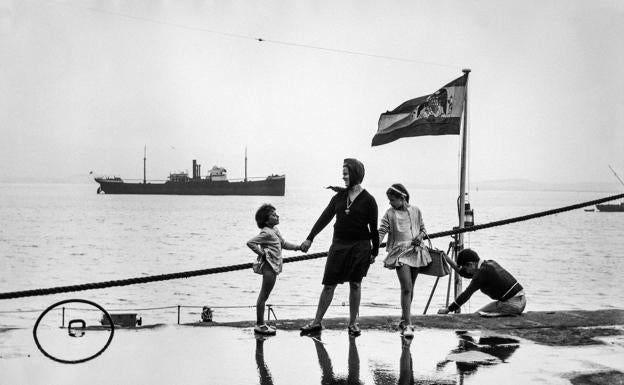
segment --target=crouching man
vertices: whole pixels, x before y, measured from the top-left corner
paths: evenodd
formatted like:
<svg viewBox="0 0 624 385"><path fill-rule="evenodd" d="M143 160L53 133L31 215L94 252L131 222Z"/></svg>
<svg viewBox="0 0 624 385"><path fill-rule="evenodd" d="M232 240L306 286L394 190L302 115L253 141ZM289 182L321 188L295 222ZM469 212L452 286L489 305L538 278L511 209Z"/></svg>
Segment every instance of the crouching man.
<svg viewBox="0 0 624 385"><path fill-rule="evenodd" d="M472 280L467 288L447 307L438 310L438 314L446 314L458 309L478 290L496 300L477 311L483 316L495 316L518 315L522 313L526 305L526 301L523 288L519 282L507 271L496 262L492 260L481 260L476 252L470 249L464 249L458 255L456 264L450 257L446 256L447 263L461 276Z"/></svg>

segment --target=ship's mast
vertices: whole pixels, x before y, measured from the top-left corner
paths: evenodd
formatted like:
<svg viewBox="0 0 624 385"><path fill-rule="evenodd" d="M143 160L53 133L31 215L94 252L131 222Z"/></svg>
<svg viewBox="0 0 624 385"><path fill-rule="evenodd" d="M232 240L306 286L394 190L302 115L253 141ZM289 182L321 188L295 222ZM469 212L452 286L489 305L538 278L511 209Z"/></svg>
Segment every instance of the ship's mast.
<svg viewBox="0 0 624 385"><path fill-rule="evenodd" d="M615 176L624 187L624 182L618 175L614 169L609 165L608 166L609 168Z"/></svg>
<svg viewBox="0 0 624 385"><path fill-rule="evenodd" d="M143 184L146 184L146 144L144 147L144 157L143 159L144 163L144 167L143 172L144 170Z"/></svg>
<svg viewBox="0 0 624 385"><path fill-rule="evenodd" d="M246 183L247 179L247 145L245 148L245 175L244 180Z"/></svg>

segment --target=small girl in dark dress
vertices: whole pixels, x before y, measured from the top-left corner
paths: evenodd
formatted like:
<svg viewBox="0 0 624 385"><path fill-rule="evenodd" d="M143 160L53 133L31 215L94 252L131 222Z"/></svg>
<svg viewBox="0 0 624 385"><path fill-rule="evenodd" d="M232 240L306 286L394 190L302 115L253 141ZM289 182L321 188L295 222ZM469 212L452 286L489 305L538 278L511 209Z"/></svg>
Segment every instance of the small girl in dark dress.
<svg viewBox="0 0 624 385"><path fill-rule="evenodd" d="M360 328L356 322L359 309L361 294L361 281L367 274L369 267L374 261L379 249L379 237L377 228L378 212L378 207L374 198L360 185L364 176L364 165L357 160L349 158L344 160L343 169L343 179L347 188L331 187L337 192L316 222L306 240L301 245L302 251L307 251L316 235L326 227L335 216L334 233L332 243L329 250L322 283L324 286L320 296L315 319L309 324L301 328L302 334L307 334L322 330L321 322L333 298L334 291L337 285L348 281L350 285L349 306L350 304L349 334L355 336L360 335Z"/></svg>

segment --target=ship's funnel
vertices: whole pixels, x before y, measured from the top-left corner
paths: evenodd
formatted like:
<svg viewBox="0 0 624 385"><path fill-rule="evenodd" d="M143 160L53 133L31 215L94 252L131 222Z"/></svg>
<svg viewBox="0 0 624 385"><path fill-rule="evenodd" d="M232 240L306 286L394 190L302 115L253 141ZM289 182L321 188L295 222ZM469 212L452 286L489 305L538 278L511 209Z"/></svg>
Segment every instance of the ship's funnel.
<svg viewBox="0 0 624 385"><path fill-rule="evenodd" d="M201 177L200 168L201 167L200 164L199 165L195 159L191 162L193 162L193 179L197 179Z"/></svg>

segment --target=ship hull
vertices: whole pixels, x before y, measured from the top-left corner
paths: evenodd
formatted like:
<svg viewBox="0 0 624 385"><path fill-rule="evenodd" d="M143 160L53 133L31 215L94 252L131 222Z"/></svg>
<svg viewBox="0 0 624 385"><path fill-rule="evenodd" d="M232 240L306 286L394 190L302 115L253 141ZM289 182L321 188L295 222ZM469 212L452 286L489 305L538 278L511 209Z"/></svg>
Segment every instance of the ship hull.
<svg viewBox="0 0 624 385"><path fill-rule="evenodd" d="M597 209L602 212L624 212L624 204L615 205L613 204L606 204L602 205L596 205Z"/></svg>
<svg viewBox="0 0 624 385"><path fill-rule="evenodd" d="M214 181L202 180L183 182L147 183L131 183L97 178L95 179L100 185L98 192L108 194L175 195L247 195L270 196L285 196L285 176L279 176L256 181Z"/></svg>

